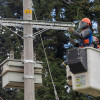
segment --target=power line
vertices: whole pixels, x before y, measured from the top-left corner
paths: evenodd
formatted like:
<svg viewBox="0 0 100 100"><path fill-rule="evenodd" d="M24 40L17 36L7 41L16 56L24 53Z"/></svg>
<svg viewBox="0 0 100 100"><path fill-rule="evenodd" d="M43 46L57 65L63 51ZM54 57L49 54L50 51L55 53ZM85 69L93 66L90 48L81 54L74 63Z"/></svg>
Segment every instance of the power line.
<svg viewBox="0 0 100 100"><path fill-rule="evenodd" d="M57 94L57 90L56 90L55 86L51 72L50 68L49 63L46 52L43 41L41 34L40 35L42 44L44 52L46 58L47 64L49 71L52 83L54 88L54 92L56 100L59 100L59 98Z"/></svg>
<svg viewBox="0 0 100 100"><path fill-rule="evenodd" d="M37 20L36 12L35 11L34 7L33 0L32 1L32 6L34 10L32 11L34 11L35 19Z"/></svg>
<svg viewBox="0 0 100 100"><path fill-rule="evenodd" d="M18 36L22 38L20 39L23 39L23 37L14 31L9 28L5 26L4 27L12 32Z"/></svg>
<svg viewBox="0 0 100 100"><path fill-rule="evenodd" d="M0 96L0 100L4 100L1 98Z"/></svg>

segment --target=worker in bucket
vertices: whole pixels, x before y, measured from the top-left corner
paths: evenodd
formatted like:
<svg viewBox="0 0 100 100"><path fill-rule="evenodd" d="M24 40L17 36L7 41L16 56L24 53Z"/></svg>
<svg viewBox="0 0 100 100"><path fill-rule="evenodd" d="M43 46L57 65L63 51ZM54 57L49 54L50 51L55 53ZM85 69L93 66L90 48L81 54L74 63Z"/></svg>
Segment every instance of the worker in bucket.
<svg viewBox="0 0 100 100"><path fill-rule="evenodd" d="M91 23L90 19L86 18L83 18L82 21L79 22L78 30L80 30L80 32L75 31L74 29L70 27L71 28L68 28L69 33L70 32L80 39L79 46L78 43L74 42L74 40L69 37L70 40L72 44L76 47L82 47L80 48L90 46L92 47L93 41L92 31L90 29ZM64 61L61 65L61 67L66 67L67 63L67 61Z"/></svg>
<svg viewBox="0 0 100 100"><path fill-rule="evenodd" d="M92 43L93 40L92 31L90 29L91 23L90 19L86 18L83 18L82 21L79 22L79 25L78 29L80 32L75 31L73 28L69 27L68 30L68 31L77 37L78 37L80 42L78 43L74 42L71 38L69 38L72 44L76 47L82 47L80 48L89 46L93 47L92 46L93 41ZM69 75L67 75L67 83L70 85L71 85L72 78L71 74ZM64 61L61 65L61 67L63 67L68 68L66 67L67 65L67 61ZM67 69L65 70L67 70L71 73L69 68ZM68 76L70 76L70 78L69 80Z"/></svg>
<svg viewBox="0 0 100 100"><path fill-rule="evenodd" d="M99 41L97 37L93 36L93 47L97 49L100 49Z"/></svg>
<svg viewBox="0 0 100 100"><path fill-rule="evenodd" d="M82 47L92 46L93 37L92 36L92 31L90 29L91 23L90 19L86 18L83 18L79 23L78 30L80 30L80 32L75 31L73 28L69 27L68 30L68 31L77 37L78 37L80 42L79 43L79 47L83 48Z"/></svg>

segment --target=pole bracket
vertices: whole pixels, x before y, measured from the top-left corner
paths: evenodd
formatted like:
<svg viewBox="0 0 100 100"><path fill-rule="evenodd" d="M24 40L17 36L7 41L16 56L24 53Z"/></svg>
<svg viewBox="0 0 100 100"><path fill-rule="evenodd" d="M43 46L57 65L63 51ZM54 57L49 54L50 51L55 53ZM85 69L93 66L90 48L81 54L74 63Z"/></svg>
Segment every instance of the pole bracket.
<svg viewBox="0 0 100 100"><path fill-rule="evenodd" d="M35 81L36 78L34 76L28 75L24 75L24 79L34 79Z"/></svg>
<svg viewBox="0 0 100 100"><path fill-rule="evenodd" d="M31 63L35 64L36 62L32 60L25 60L22 62L27 63Z"/></svg>
<svg viewBox="0 0 100 100"><path fill-rule="evenodd" d="M34 36L32 35L24 35L23 38L34 38Z"/></svg>

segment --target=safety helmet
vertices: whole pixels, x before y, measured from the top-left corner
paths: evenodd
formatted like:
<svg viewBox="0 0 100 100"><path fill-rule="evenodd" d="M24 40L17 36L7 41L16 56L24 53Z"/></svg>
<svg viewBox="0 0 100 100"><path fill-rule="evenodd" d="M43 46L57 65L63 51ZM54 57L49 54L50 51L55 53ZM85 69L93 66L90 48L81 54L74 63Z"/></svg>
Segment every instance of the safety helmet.
<svg viewBox="0 0 100 100"><path fill-rule="evenodd" d="M78 29L81 30L88 28L91 24L91 21L87 18L83 18L82 21L79 22L79 26Z"/></svg>
<svg viewBox="0 0 100 100"><path fill-rule="evenodd" d="M89 27L91 24L91 23L90 19L86 18L84 18L83 17L82 22L86 22L86 23Z"/></svg>
<svg viewBox="0 0 100 100"><path fill-rule="evenodd" d="M93 43L99 43L99 41L97 37L93 36Z"/></svg>

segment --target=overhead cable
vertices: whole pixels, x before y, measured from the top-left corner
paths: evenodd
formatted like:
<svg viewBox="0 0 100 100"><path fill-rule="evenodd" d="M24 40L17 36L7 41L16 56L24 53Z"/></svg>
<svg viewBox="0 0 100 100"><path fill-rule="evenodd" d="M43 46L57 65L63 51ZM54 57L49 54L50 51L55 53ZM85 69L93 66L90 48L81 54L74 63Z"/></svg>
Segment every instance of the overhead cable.
<svg viewBox="0 0 100 100"><path fill-rule="evenodd" d="M24 38L20 35L16 33L16 32L5 26L4 27L12 32L18 36L21 37L22 40Z"/></svg>

